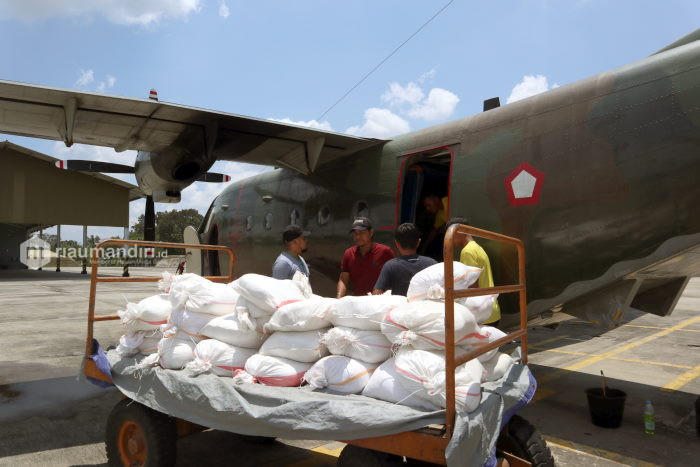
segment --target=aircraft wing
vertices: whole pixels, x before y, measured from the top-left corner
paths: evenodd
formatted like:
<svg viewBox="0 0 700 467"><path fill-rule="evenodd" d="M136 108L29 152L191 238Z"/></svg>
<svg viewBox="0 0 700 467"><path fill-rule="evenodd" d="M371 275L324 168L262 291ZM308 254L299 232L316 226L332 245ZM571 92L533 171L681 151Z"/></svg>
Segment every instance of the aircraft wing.
<svg viewBox="0 0 700 467"><path fill-rule="evenodd" d="M111 147L118 151L133 150L156 152L175 146L194 153L203 154L211 160L225 160L277 166L285 166L304 173L311 173L317 167L359 150L383 143L383 140L356 137L266 120L145 99L136 99L48 87L0 80L0 132L16 135L63 141L68 146L79 143Z"/></svg>

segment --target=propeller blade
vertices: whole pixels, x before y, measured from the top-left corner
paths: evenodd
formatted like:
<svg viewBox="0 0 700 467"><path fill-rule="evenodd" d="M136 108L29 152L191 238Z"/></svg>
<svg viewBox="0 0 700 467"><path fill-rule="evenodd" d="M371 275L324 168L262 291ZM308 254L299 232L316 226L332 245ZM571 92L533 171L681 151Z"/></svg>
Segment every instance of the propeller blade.
<svg viewBox="0 0 700 467"><path fill-rule="evenodd" d="M115 173L121 173L130 174L134 173L134 168L131 166L113 163L85 160L60 160L55 163L57 168L76 171L92 172Z"/></svg>
<svg viewBox="0 0 700 467"><path fill-rule="evenodd" d="M232 178L230 176L218 173L208 172L200 177L197 181L204 182L216 183L229 182Z"/></svg>
<svg viewBox="0 0 700 467"><path fill-rule="evenodd" d="M154 201L152 196L147 196L144 217L144 241L155 241L155 212Z"/></svg>

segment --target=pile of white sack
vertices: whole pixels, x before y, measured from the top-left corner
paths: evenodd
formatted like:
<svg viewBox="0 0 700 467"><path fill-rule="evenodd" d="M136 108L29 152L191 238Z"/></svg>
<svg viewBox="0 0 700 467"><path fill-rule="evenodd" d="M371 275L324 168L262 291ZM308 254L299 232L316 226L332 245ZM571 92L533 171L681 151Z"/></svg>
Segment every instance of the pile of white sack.
<svg viewBox="0 0 700 467"><path fill-rule="evenodd" d="M175 276L165 273L159 285L163 293L149 297L136 304L130 303L120 314L125 331L117 351L125 357L140 352L148 355L140 365L159 365L167 369L183 369L191 375L209 372L221 376L233 376L236 383L249 382L277 386L298 386L306 382L313 388L348 394L359 394L424 410L438 410L446 405L444 301L444 264L438 263L416 274L409 285L408 297L392 295L390 291L381 295L353 296L336 299L313 295L307 277L298 272L292 280L280 280L256 274L246 274L230 284L218 284L193 274ZM490 316L496 295L459 299L455 304L454 329L458 356L506 336L501 330L480 324ZM455 374L457 410L469 412L479 406L482 382L498 380L514 362L510 357L495 349L458 367ZM467 288L478 279L481 270L454 262L455 289Z"/></svg>
<svg viewBox="0 0 700 467"><path fill-rule="evenodd" d="M381 324L381 331L396 351L394 356L377 368L362 393L368 396L421 409L434 410L446 407L445 339L444 264L440 263L423 270L412 278L408 291L408 301L393 307L387 311ZM496 294L459 300L454 306L454 330L457 357L507 335L498 329L480 324L491 315ZM469 412L478 407L481 397L481 382L497 380L504 374L513 362L510 357L495 349L458 367L455 373L455 387L457 410ZM477 280L481 269L454 262L454 288L459 289L467 288Z"/></svg>
<svg viewBox="0 0 700 467"><path fill-rule="evenodd" d="M331 326L326 317L335 300L312 295L307 276L297 272L292 280L281 280L254 274L246 274L231 284L257 313L265 313L267 318L263 328L268 337L256 353L247 360L244 371L237 372L235 382L256 382L273 386L299 386L305 373L318 360L327 354L325 347L320 344L320 336Z"/></svg>
<svg viewBox="0 0 700 467"><path fill-rule="evenodd" d="M340 393L359 394L367 384L372 374L379 364L391 357L391 344L381 332L380 327L386 313L395 306L407 302L404 296L395 296L388 292L381 295L347 296L335 301L335 306L330 310L329 319L334 326L322 336L321 341L332 355L325 357L317 362L304 376L304 380L314 389L326 388L331 391Z"/></svg>

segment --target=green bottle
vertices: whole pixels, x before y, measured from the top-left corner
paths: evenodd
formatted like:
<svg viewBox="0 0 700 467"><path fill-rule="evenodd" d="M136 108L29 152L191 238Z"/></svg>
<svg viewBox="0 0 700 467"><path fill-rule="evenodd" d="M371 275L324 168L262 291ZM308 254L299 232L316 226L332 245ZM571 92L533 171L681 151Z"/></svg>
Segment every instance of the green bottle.
<svg viewBox="0 0 700 467"><path fill-rule="evenodd" d="M644 412L644 428L646 434L655 434L655 420L654 409L651 400L647 400Z"/></svg>

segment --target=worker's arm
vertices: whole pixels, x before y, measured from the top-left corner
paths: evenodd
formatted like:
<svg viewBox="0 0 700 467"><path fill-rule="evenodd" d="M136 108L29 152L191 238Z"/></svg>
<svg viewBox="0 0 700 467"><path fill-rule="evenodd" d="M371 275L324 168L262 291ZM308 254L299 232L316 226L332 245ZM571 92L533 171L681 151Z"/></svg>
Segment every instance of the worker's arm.
<svg viewBox="0 0 700 467"><path fill-rule="evenodd" d="M372 292L373 295L379 295L383 293L388 289L390 285L391 264L388 259L383 265L377 280L374 286L374 290ZM392 256L393 258L393 251Z"/></svg>
<svg viewBox="0 0 700 467"><path fill-rule="evenodd" d="M427 237L425 242L421 241L419 253L420 254L424 253L426 249L433 241L437 235L438 231L438 229L437 228L433 228L429 233Z"/></svg>
<svg viewBox="0 0 700 467"><path fill-rule="evenodd" d="M349 272L341 272L337 285L337 293L336 298L341 298L345 296L347 292L349 286L350 276Z"/></svg>

